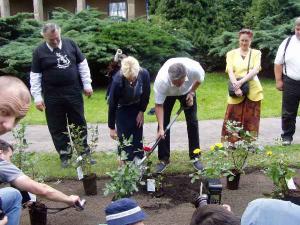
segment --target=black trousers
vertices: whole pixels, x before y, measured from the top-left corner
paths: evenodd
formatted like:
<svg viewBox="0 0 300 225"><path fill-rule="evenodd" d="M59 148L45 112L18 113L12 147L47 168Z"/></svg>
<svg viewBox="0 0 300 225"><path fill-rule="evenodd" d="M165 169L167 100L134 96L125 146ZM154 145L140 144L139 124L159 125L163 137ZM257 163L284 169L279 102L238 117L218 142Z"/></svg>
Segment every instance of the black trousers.
<svg viewBox="0 0 300 225"><path fill-rule="evenodd" d="M84 117L83 98L81 93L77 93L75 94L67 94L69 95L58 94L55 96L44 95L44 99L46 108L46 117L48 128L50 133L57 152L59 153L61 160L68 159L72 157L72 153L71 149L68 144L70 141L67 132L67 117L69 123L83 128L82 139L83 137L83 143L82 143L86 153L88 153L90 150L87 143L87 126L86 121Z"/></svg>
<svg viewBox="0 0 300 225"><path fill-rule="evenodd" d="M196 95L193 100L193 106L184 109L184 112L186 120L188 137L189 147L189 157L192 159L196 157L193 152L196 148L199 148L199 132L197 114L197 102ZM164 128L165 130L168 124L169 124L172 111L173 108L176 100L178 99L179 100L181 105L185 106L186 104L186 96L188 95L183 95L181 96L168 96L165 101L163 105L164 113ZM165 139L161 140L158 146L158 156L159 160L168 161L169 161L170 155L170 132L169 130L166 134Z"/></svg>
<svg viewBox="0 0 300 225"><path fill-rule="evenodd" d="M292 142L296 126L296 119L299 105L300 95L300 81L297 81L292 79L287 76L283 76L284 87L283 85L282 104L282 129L283 133L281 135L282 139L291 140Z"/></svg>
<svg viewBox="0 0 300 225"><path fill-rule="evenodd" d="M118 137L120 143L118 147L119 154L121 154L121 151L125 151L127 155L127 160L132 161L135 156L142 158L144 154L143 153L143 126L139 128L137 125L136 118L139 112L139 108L137 104L132 105L119 107L116 113L116 124Z"/></svg>

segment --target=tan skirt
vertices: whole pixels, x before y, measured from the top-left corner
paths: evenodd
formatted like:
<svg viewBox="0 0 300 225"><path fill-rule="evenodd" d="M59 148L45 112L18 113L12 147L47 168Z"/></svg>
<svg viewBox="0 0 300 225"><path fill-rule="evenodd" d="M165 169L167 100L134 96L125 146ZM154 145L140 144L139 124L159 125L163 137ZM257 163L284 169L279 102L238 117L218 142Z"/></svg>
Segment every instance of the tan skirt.
<svg viewBox="0 0 300 225"><path fill-rule="evenodd" d="M238 104L228 104L223 124L221 141L224 142L225 135L226 136L228 136L230 142L230 136L226 128L226 122L229 120L241 122L243 126L244 130L251 132L254 137L258 137L260 119L260 115L261 101L252 101L245 97L244 101Z"/></svg>

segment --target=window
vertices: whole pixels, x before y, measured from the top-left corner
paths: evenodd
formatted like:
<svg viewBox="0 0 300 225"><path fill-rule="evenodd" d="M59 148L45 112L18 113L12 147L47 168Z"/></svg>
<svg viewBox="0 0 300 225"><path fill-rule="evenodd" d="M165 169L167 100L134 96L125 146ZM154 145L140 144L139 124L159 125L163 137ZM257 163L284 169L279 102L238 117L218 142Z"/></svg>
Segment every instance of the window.
<svg viewBox="0 0 300 225"><path fill-rule="evenodd" d="M120 17L127 18L127 6L126 1L120 1L118 2L110 2L109 5L109 16L115 16Z"/></svg>

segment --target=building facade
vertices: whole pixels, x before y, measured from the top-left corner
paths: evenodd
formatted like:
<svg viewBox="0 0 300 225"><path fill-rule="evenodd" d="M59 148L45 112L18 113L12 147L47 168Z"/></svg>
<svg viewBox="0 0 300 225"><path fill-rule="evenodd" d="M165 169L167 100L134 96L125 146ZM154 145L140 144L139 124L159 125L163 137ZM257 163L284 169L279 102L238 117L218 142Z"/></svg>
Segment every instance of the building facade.
<svg viewBox="0 0 300 225"><path fill-rule="evenodd" d="M146 16L147 0L62 0L64 1L58 0L0 0L0 16L3 17L9 16L21 12L27 12L34 13L34 18L40 20L46 20L51 19L52 13L55 7L60 7L75 13L87 8L95 8L107 14L107 16L120 16L126 19L131 19L142 16Z"/></svg>

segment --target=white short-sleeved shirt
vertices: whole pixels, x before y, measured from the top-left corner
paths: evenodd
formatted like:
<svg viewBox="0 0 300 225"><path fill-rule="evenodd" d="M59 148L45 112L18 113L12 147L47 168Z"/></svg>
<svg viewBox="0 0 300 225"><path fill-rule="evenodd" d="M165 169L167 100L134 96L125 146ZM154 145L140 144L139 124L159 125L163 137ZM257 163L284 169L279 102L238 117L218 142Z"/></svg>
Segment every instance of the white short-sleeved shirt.
<svg viewBox="0 0 300 225"><path fill-rule="evenodd" d="M155 101L156 104L163 104L167 96L178 96L183 95L187 93L191 90L192 86L195 81L203 82L205 76L205 72L201 66L198 62L188 58L184 57L179 57L177 58L172 58L166 61L159 71L157 75L154 83ZM182 63L186 67L187 73L186 79L182 86L178 87L173 85L169 77L168 71L169 67L176 63Z"/></svg>
<svg viewBox="0 0 300 225"><path fill-rule="evenodd" d="M287 74L284 75L286 75L292 79L296 80L300 80L300 59L299 55L300 49L300 40L294 35L293 35L287 48L286 51L285 57L286 69ZM284 55L284 49L286 45L288 38L286 38L281 44L279 47L274 63L276 64L280 64L280 65L284 64L283 53ZM285 68L283 68L283 73L285 73Z"/></svg>

